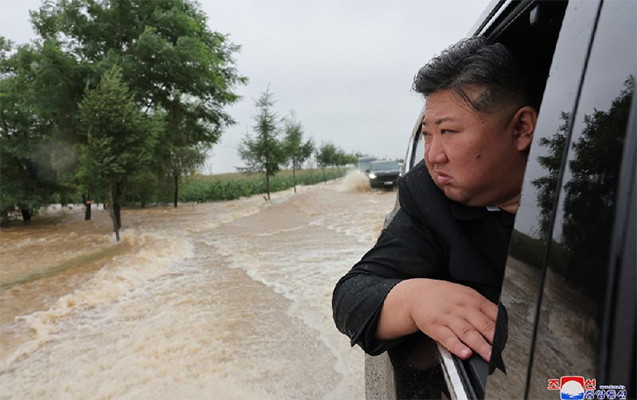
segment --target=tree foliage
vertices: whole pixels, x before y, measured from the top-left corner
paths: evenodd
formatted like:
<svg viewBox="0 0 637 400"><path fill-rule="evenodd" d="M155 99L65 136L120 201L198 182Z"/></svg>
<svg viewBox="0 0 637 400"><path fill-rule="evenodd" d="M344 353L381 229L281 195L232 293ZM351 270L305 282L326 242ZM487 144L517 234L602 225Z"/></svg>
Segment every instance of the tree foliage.
<svg viewBox="0 0 637 400"><path fill-rule="evenodd" d="M82 182L108 189L110 207L109 208L117 241L121 225L120 206L124 185L133 175L143 172L150 165L154 150L159 125L143 114L136 105L132 94L122 80L121 70L116 66L105 73L98 87L87 91L80 105L81 119L86 128L86 143L82 145L81 166L78 175Z"/></svg>
<svg viewBox="0 0 637 400"><path fill-rule="evenodd" d="M314 143L311 138L306 141L303 140L303 128L301 123L296 121L294 113L290 113L285 120L285 135L283 141L284 150L287 160L293 171L293 181L294 191L296 194L296 170L301 168L304 162L311 157L315 149Z"/></svg>
<svg viewBox="0 0 637 400"><path fill-rule="evenodd" d="M338 149L333 143L329 142L327 143L323 143L317 150L315 156L319 167L324 169L325 167L336 165Z"/></svg>
<svg viewBox="0 0 637 400"><path fill-rule="evenodd" d="M270 200L270 178L276 174L284 163L286 158L283 144L280 138L280 132L278 116L272 109L274 105L274 101L268 88L255 102L257 113L255 117L256 124L253 127L254 137L247 133L242 140L238 150L240 156L247 166L241 169L251 172L263 172L266 178L267 199Z"/></svg>
<svg viewBox="0 0 637 400"><path fill-rule="evenodd" d="M170 153L169 157L167 157L167 165L170 177L173 182L173 203L174 207L178 207L179 189L179 185L180 177L194 173L198 167L204 164L206 157L208 146L202 145L200 146L195 145L191 146L173 146L168 149Z"/></svg>
<svg viewBox="0 0 637 400"><path fill-rule="evenodd" d="M61 183L57 176L51 155L55 149L50 139L50 123L43 99L47 97L47 92L42 90L43 56L37 49L31 46L22 46L14 49L12 44L0 37L0 197L0 211L4 220L17 206L22 212L23 219L29 220L32 213L41 207L53 202L55 193L64 193L68 190Z"/></svg>
<svg viewBox="0 0 637 400"><path fill-rule="evenodd" d="M330 142L322 144L317 150L315 156L319 167L324 168L330 166L341 167L350 164L356 164L357 159L358 157L356 153L352 154L347 154L340 148Z"/></svg>
<svg viewBox="0 0 637 400"><path fill-rule="evenodd" d="M56 39L64 51L82 63L88 63L94 66L90 79L95 83L104 71L116 63L122 67L123 79L135 93L136 99L148 108L162 106L178 122L191 124L191 128L199 128L188 134L197 142L215 140L224 125L232 120L222 107L236 101L238 97L231 91L233 87L246 81L235 70L232 55L239 48L228 42L226 36L209 30L206 17L193 2L186 0L106 0L102 1L86 0L66 0L58 2L46 2L39 11L32 13L33 22L39 34L46 40Z"/></svg>
<svg viewBox="0 0 637 400"><path fill-rule="evenodd" d="M207 17L192 2L185 0L138 0L116 1L69 0L57 3L46 3L39 12L32 15L37 31L45 38L55 38L70 55L93 66L91 76L87 77L88 82L94 81L106 69L115 64L121 65L123 79L135 94L136 102L145 110L160 110L165 113L167 125L162 141L165 147L158 152L157 156L166 168L158 168L173 179L177 196L179 178L186 172L201 164L203 152L218 141L223 129L234 122L223 108L237 101L239 97L231 90L238 84L245 83L246 79L236 72L232 56L239 48L230 43L225 36L207 29Z"/></svg>

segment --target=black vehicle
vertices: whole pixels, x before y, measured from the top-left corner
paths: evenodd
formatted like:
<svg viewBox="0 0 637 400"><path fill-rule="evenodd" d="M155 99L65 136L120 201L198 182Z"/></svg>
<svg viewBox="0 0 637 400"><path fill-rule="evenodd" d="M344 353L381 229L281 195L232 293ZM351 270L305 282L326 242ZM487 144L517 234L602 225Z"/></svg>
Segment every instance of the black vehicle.
<svg viewBox="0 0 637 400"><path fill-rule="evenodd" d="M383 188L392 189L396 187L398 179L401 174L401 167L397 161L375 161L371 162L368 175L371 188Z"/></svg>
<svg viewBox="0 0 637 400"><path fill-rule="evenodd" d="M480 357L462 361L420 333L380 357L366 356L366 393L368 399L427 398L536 398L559 399L562 394L571 398L636 398L636 268L636 211L637 103L634 96L637 71L637 2L632 0L507 1L495 1L480 18L471 35L484 35L507 46L528 70L532 85L542 99L537 125L524 180L521 201L512 236L500 300L508 310L508 340L503 355L507 374L497 371L489 376L487 364ZM414 128L405 160L405 172L423 158L424 146L420 132L421 114Z"/></svg>

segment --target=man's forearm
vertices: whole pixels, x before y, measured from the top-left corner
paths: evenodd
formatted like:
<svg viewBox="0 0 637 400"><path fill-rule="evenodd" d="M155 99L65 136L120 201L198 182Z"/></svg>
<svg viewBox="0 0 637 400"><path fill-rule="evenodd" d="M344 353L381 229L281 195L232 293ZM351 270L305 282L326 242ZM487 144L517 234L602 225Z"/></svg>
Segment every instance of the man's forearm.
<svg viewBox="0 0 637 400"><path fill-rule="evenodd" d="M376 338L380 340L389 340L403 337L416 332L419 330L414 320L411 315L411 299L418 295L418 291L426 290L426 282L429 279L420 278L404 280L393 287L387 296L383 304L376 332Z"/></svg>

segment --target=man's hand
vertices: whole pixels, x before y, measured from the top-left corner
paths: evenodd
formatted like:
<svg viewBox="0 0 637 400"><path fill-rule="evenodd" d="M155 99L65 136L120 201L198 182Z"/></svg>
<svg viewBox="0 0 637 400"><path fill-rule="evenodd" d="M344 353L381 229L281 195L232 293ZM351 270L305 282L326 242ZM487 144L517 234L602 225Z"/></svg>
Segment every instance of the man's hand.
<svg viewBox="0 0 637 400"><path fill-rule="evenodd" d="M485 361L490 361L491 350L498 308L496 304L492 303L473 289L463 285L440 280L420 278L406 280L396 285L390 292L385 300L378 325L376 337L382 340L398 338L415 332L419 330L440 343L451 352L462 359L468 359L475 350Z"/></svg>

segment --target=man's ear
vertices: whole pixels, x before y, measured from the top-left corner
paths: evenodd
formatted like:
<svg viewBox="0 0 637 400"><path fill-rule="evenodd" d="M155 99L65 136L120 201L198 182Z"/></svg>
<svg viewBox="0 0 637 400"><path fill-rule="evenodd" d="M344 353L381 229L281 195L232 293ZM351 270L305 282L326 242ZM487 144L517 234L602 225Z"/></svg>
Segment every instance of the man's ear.
<svg viewBox="0 0 637 400"><path fill-rule="evenodd" d="M517 111L512 120L516 143L517 151L528 151L531 145L537 121L538 115L537 111L532 107L528 106L524 106Z"/></svg>

